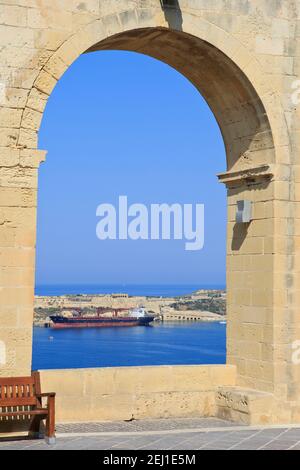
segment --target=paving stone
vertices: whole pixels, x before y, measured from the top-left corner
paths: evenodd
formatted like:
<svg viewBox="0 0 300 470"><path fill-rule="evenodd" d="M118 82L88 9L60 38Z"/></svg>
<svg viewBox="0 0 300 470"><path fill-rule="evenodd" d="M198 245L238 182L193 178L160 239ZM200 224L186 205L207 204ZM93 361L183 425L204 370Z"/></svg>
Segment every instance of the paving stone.
<svg viewBox="0 0 300 470"><path fill-rule="evenodd" d="M283 428L237 429L230 423L215 419L189 419L165 420L149 420L133 422L93 423L82 423L62 425L57 425L58 435L56 444L52 446L47 445L43 439L38 440L22 439L0 441L0 450L82 450L86 449L93 450L135 450L139 449L152 450L256 450L284 450L291 449L300 450L300 428ZM74 436L66 434L75 432ZM107 435L101 433L112 433Z"/></svg>
<svg viewBox="0 0 300 470"><path fill-rule="evenodd" d="M300 450L300 443L298 444L295 446L294 446L288 450Z"/></svg>
<svg viewBox="0 0 300 470"><path fill-rule="evenodd" d="M226 421L214 418L193 418L187 419L183 418L181 419L172 420L166 419L160 419L139 421L139 420L128 422L96 423L59 424L57 427L57 432L62 433L74 433L78 432L82 433L99 432L115 432L122 431L126 432L143 431L151 431L184 429L211 428L219 427L222 428L236 426L236 424Z"/></svg>

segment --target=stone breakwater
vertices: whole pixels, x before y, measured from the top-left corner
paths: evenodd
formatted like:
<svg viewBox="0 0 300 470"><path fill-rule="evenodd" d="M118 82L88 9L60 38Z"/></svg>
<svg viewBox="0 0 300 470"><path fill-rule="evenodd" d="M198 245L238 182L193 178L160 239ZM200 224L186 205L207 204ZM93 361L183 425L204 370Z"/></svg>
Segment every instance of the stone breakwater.
<svg viewBox="0 0 300 470"><path fill-rule="evenodd" d="M160 297L130 296L121 293L115 294L108 294L88 295L84 294L56 296L36 296L34 306L34 325L39 326L44 325L49 319L49 315L56 314L60 314L71 315L75 313L83 315L88 314L96 314L99 307L105 307L114 309L119 308L132 308L141 306L145 307L148 312L156 315L159 320L166 321L216 321L224 319L226 311L226 296L225 291L199 290L187 296L179 297ZM109 316L110 312L105 314Z"/></svg>

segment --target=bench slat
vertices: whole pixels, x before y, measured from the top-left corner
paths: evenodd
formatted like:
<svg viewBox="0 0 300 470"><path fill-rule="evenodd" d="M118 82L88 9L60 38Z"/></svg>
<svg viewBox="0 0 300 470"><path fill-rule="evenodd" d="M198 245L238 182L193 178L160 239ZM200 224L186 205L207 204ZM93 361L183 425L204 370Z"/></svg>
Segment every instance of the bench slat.
<svg viewBox="0 0 300 470"><path fill-rule="evenodd" d="M0 412L0 418L3 417L27 416L38 415L42 415L47 416L48 414L48 409L39 409L35 410L25 411L7 412Z"/></svg>
<svg viewBox="0 0 300 470"><path fill-rule="evenodd" d="M12 378L0 379L0 406L15 406L19 405L23 406L30 405L37 405L38 401L36 397L35 392L34 379L30 377L24 378Z"/></svg>
<svg viewBox="0 0 300 470"><path fill-rule="evenodd" d="M17 397L15 398L5 398L4 400L0 399L0 409L1 407L20 406L35 406L37 403L37 398L35 397L23 397L19 398Z"/></svg>
<svg viewBox="0 0 300 470"><path fill-rule="evenodd" d="M1 378L0 376L0 386L3 385L24 384L30 384L28 383L34 384L34 378L32 377L15 377Z"/></svg>

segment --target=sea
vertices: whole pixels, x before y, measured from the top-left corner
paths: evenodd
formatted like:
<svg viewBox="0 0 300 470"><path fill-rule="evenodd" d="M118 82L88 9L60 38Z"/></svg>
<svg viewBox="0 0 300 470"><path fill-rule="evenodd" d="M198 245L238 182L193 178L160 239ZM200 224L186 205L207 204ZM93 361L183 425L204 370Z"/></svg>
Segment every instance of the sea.
<svg viewBox="0 0 300 470"><path fill-rule="evenodd" d="M168 297L188 295L195 291L200 289L221 290L225 289L225 286L221 284L211 284L198 286L200 284L173 285L151 284L103 284L99 285L95 284L79 285L74 284L70 285L64 284L66 285L37 285L35 289L35 294L42 296L72 295L81 294L102 294L125 293L131 296L147 296Z"/></svg>
<svg viewBox="0 0 300 470"><path fill-rule="evenodd" d="M126 366L161 365L221 364L226 363L226 325L222 322L193 322L171 323L165 322L146 327L118 328L73 329L59 330L35 327L33 345L33 370L42 369L53 369ZM76 285L36 286L36 295L45 295L49 296L69 294L107 294L120 292L135 296L152 296L165 297L186 295L198 289L224 289L223 285L201 285L103 285L99 286L93 285L80 286Z"/></svg>

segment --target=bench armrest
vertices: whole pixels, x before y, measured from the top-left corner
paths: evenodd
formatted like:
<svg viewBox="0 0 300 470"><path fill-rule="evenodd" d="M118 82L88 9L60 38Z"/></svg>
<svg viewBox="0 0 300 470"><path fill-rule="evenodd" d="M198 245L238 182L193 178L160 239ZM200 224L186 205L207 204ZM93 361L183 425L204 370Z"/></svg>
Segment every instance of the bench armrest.
<svg viewBox="0 0 300 470"><path fill-rule="evenodd" d="M36 396L40 398L47 397L55 397L56 395L56 393L54 392L47 392L49 393L44 393L36 394Z"/></svg>

